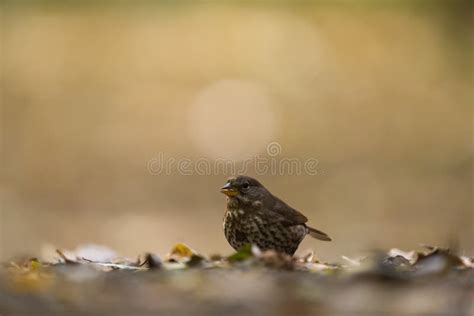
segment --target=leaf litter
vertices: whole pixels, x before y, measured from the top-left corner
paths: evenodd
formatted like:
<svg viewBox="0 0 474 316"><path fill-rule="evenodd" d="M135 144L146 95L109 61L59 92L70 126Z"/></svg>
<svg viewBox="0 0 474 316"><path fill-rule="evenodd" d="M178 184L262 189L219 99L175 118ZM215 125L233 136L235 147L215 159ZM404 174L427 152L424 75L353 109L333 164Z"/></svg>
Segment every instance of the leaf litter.
<svg viewBox="0 0 474 316"><path fill-rule="evenodd" d="M454 254L450 249L424 245L420 249L405 251L394 247L387 252L377 251L363 257L351 258L343 256L343 263L329 263L318 260L313 252L293 257L273 251L263 251L253 245L246 245L230 256L215 255L207 256L199 253L183 243L177 243L164 258L154 253L146 253L133 259L118 256L116 252L103 246L87 245L73 251L57 249L40 258L32 258L11 261L0 271L0 315L31 314L30 306L35 306L35 313L50 315L58 314L79 315L85 310L92 311L98 315L115 315L119 314L146 315L160 312L186 315L191 312L197 315L232 313L240 315L256 314L261 315L288 314L288 307L303 312L324 312L329 315L357 312L368 315L382 311L387 314L402 315L406 313L439 313L449 315L474 315L474 257ZM276 300L278 304L287 303L284 309L275 310L266 305Z"/></svg>

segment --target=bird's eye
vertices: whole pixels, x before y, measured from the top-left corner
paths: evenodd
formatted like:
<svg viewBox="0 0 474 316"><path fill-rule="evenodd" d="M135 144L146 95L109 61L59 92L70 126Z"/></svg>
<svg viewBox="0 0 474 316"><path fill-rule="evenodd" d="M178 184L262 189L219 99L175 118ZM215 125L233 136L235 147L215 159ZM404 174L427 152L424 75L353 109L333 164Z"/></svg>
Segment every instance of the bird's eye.
<svg viewBox="0 0 474 316"><path fill-rule="evenodd" d="M244 189L248 189L250 185L249 184L248 182L244 182L242 185L243 190Z"/></svg>

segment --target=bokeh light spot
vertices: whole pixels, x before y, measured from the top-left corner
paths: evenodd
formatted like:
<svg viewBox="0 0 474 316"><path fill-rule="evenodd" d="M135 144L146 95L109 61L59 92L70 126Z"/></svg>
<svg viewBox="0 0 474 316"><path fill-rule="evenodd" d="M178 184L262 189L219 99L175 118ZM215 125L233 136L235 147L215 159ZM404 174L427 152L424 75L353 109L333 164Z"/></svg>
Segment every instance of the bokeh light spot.
<svg viewBox="0 0 474 316"><path fill-rule="evenodd" d="M189 130L194 145L207 157L239 160L247 158L264 151L268 143L274 140L277 128L276 110L272 99L263 85L257 82L240 80L222 80L212 84L201 91L194 100L189 112L190 123Z"/></svg>

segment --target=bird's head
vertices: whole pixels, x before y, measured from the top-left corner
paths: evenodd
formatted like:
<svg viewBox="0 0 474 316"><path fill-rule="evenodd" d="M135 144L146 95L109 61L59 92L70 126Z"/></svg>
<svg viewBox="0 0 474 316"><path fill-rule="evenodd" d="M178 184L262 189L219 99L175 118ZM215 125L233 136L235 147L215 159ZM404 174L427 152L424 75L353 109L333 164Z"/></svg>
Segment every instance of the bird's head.
<svg viewBox="0 0 474 316"><path fill-rule="evenodd" d="M230 177L220 191L231 199L236 198L244 202L263 202L264 199L269 193L262 184L255 179L247 176Z"/></svg>

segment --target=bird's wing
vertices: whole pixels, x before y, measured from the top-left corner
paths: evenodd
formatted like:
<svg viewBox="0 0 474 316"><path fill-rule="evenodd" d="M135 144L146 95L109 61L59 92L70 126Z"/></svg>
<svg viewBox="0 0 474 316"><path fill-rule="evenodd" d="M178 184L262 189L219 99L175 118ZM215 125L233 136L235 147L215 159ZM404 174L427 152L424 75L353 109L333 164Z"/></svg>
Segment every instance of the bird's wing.
<svg viewBox="0 0 474 316"><path fill-rule="evenodd" d="M273 214L273 220L286 223L289 226L307 223L308 219L298 211L294 209L278 198L274 197L272 205L267 205L267 209L272 216Z"/></svg>

